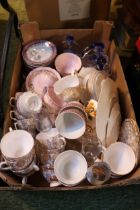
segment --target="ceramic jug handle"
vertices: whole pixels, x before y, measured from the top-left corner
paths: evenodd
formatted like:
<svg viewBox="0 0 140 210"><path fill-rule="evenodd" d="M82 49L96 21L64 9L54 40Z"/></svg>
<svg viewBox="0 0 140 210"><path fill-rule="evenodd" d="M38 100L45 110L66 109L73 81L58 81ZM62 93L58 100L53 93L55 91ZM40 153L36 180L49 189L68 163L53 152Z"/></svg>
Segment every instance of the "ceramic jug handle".
<svg viewBox="0 0 140 210"><path fill-rule="evenodd" d="M5 166L7 165L6 161L2 161L4 162L0 162L0 170L11 170L11 166Z"/></svg>
<svg viewBox="0 0 140 210"><path fill-rule="evenodd" d="M15 121L17 121L17 120L14 116L15 111L10 111L10 118Z"/></svg>
<svg viewBox="0 0 140 210"><path fill-rule="evenodd" d="M15 97L11 97L9 103L11 107L14 107L15 105L15 100L16 102Z"/></svg>

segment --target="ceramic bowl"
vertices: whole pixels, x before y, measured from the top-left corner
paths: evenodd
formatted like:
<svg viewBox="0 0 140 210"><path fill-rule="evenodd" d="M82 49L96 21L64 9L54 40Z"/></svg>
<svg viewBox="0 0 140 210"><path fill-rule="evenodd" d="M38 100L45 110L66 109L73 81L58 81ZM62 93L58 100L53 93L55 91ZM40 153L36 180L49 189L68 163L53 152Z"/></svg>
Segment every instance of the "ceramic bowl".
<svg viewBox="0 0 140 210"><path fill-rule="evenodd" d="M58 155L54 163L54 168L55 174L58 180L64 185L69 186L73 186L78 184L85 178L87 171L87 163L83 155L80 153L76 151L72 150L67 150L69 151L65 151Z"/></svg>
<svg viewBox="0 0 140 210"><path fill-rule="evenodd" d="M124 143L120 142L118 142L111 144L104 152L103 157L103 161L107 163L110 167L113 174L118 175L125 175L131 172L134 168L136 163L136 159L135 154L134 152L130 146Z"/></svg>
<svg viewBox="0 0 140 210"><path fill-rule="evenodd" d="M71 139L76 139L80 137L84 134L86 127L86 122L85 117L81 111L76 109L70 109L66 110L62 111L64 112L59 113L56 119L55 124L56 127L60 134L66 138Z"/></svg>
<svg viewBox="0 0 140 210"><path fill-rule="evenodd" d="M75 54L71 53L63 53L59 55L58 55L55 60L55 66L57 70L60 74L64 76L66 75L73 74L75 72L79 71L79 70L81 67L82 63L80 57Z"/></svg>

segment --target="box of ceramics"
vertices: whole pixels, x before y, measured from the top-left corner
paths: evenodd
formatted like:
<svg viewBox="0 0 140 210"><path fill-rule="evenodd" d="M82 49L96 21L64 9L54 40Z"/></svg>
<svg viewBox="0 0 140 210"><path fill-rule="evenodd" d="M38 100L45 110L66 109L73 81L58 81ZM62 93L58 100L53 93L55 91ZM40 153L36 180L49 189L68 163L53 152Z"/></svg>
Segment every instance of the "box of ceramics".
<svg viewBox="0 0 140 210"><path fill-rule="evenodd" d="M0 176L8 185L10 189L62 190L93 189L136 183L140 180L139 155L139 132L129 92L118 55L113 41L109 41L112 23L103 21L96 21L94 25L93 29L68 29L40 30L38 23L34 22L23 24L20 28L23 40L23 43L19 46L13 72L10 89L9 104L4 125L4 131L0 147L1 151Z"/></svg>

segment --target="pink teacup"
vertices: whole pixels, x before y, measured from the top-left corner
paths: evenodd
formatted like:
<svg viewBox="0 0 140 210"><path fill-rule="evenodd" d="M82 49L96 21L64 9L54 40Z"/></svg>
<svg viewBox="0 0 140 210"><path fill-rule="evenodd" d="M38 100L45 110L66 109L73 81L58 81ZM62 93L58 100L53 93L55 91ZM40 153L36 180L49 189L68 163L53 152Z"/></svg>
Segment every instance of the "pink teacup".
<svg viewBox="0 0 140 210"><path fill-rule="evenodd" d="M80 70L82 63L80 57L79 57L76 55L72 53L64 53L60 54L60 55L56 57L55 62L55 66L57 70L62 76L72 74Z"/></svg>
<svg viewBox="0 0 140 210"><path fill-rule="evenodd" d="M46 105L49 112L52 113L57 113L61 108L62 107L65 105L65 101L64 103L54 92L54 88L53 87L49 87L47 90L47 91L44 95L43 99L45 104Z"/></svg>

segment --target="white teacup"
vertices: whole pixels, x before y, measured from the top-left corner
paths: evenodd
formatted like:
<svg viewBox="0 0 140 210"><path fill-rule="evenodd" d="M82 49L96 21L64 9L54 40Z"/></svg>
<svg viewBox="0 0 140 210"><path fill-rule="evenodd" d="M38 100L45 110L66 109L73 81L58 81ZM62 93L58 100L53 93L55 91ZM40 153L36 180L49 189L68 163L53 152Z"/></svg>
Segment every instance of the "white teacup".
<svg viewBox="0 0 140 210"><path fill-rule="evenodd" d="M128 145L124 143L120 142L114 142L116 143L112 143L108 148L106 148L103 154L103 161L107 163L110 166L113 176L122 176L130 173L134 168L136 163L136 159L135 154L131 147Z"/></svg>
<svg viewBox="0 0 140 210"><path fill-rule="evenodd" d="M55 94L59 96L61 98L66 102L73 101L81 99L80 98L81 93L80 82L77 76L75 75L70 75L66 76L55 82L54 86L54 90Z"/></svg>
<svg viewBox="0 0 140 210"><path fill-rule="evenodd" d="M35 155L34 140L30 133L24 130L13 130L9 132L2 137L0 147L2 155L3 159L4 157L4 162L0 162L0 170L8 170L17 171L17 172L22 170L29 166L31 162L32 162Z"/></svg>
<svg viewBox="0 0 140 210"><path fill-rule="evenodd" d="M54 167L55 174L59 182L66 186L74 186L78 184L83 180L85 179L87 171L87 164L86 160L82 154L76 151L72 150L67 150L58 155L56 159L55 158Z"/></svg>
<svg viewBox="0 0 140 210"><path fill-rule="evenodd" d="M40 111L42 107L42 101L41 99L37 94L30 91L26 91L28 92L24 92L16 99L18 100L14 99L16 100L16 105L18 112L22 114L24 116L30 118L28 117L32 115L32 114L40 112Z"/></svg>
<svg viewBox="0 0 140 210"><path fill-rule="evenodd" d="M85 116L80 110L72 108L65 110L59 113L55 121L55 125L60 134L64 137L70 139L76 139L82 136L84 133L86 129L86 121Z"/></svg>

